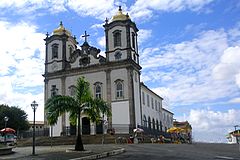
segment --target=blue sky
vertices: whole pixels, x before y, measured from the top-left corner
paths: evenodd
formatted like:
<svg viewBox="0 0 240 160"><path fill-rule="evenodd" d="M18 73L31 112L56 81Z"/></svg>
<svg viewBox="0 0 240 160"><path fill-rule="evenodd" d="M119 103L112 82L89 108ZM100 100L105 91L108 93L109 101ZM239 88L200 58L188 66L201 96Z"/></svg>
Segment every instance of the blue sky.
<svg viewBox="0 0 240 160"><path fill-rule="evenodd" d="M240 2L236 0L130 0L83 0L79 1L69 0L34 0L25 0L21 1L15 0L0 0L0 32L1 36L0 43L0 104L5 104L19 106L28 113L30 121L34 118L30 104L35 99L39 104L37 111L37 120L43 120L43 81L45 50L44 38L47 31L51 34L54 29L58 27L60 21L63 21L64 26L76 36L80 46L83 42L81 36L85 30L90 34L89 43L101 49L101 54L104 55L105 46L103 25L106 17L110 18L117 12L118 6L122 6L123 12L128 12L132 20L136 23L138 28L140 62L142 67L141 80L150 88L164 98L164 107L175 113L176 120L188 120L193 126L194 139L198 141L225 142L225 134L234 129L233 125L240 124L240 60Z"/></svg>

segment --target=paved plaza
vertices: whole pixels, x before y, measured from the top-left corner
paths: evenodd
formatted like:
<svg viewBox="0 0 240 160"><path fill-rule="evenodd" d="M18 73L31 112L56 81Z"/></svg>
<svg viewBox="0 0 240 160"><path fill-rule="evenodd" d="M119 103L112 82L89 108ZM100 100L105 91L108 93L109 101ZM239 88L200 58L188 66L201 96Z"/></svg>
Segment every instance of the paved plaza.
<svg viewBox="0 0 240 160"><path fill-rule="evenodd" d="M207 159L212 160L222 160L226 159L235 160L240 160L240 153L238 145L220 144L212 144L196 143L194 144L131 144L117 145L113 144L95 145L84 145L87 152L66 152L67 149L74 148L74 145L54 146L36 146L36 155L34 156L31 155L32 151L32 147L18 147L13 149L14 153L9 155L4 155L0 156L0 160L3 159L34 160L71 160L92 159L101 158L107 160L121 159L138 160L146 160L147 157L150 160L160 159L163 160L203 160Z"/></svg>

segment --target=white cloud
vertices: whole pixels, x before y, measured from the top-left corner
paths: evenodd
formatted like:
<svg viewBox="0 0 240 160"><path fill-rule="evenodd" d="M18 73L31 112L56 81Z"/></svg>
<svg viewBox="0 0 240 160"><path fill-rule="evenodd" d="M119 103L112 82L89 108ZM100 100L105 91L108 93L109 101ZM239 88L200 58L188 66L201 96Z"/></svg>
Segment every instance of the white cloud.
<svg viewBox="0 0 240 160"><path fill-rule="evenodd" d="M197 0L193 1L185 0L154 0L150 3L146 3L146 1L142 0L138 0L128 9L126 6L125 2L120 3L119 1L115 0L98 0L93 2L92 0L83 0L79 1L73 0L53 0L49 1L41 0L20 0L22 1L16 0L0 0L0 8L3 9L1 14L6 13L10 11L22 15L26 14L32 16L32 13L37 13L35 12L42 10L40 9L46 10L53 14L63 12L70 10L75 11L78 15L83 16L91 16L103 20L107 17L110 18L116 13L116 6L121 5L124 11L129 12L132 19L140 19L145 20L150 18L154 15L154 11L176 12L186 10L188 9L193 11L197 11L201 10L205 6L214 0ZM43 14L47 14L44 10Z"/></svg>
<svg viewBox="0 0 240 160"><path fill-rule="evenodd" d="M187 0L153 0L149 3L145 3L147 2L144 0L137 0L133 6L131 6L130 10L131 16L135 19L139 19L143 20L153 16L154 15L153 12L156 11L175 12L186 10L198 11L204 8L204 6L205 6L213 1L214 0L197 0L193 1Z"/></svg>
<svg viewBox="0 0 240 160"><path fill-rule="evenodd" d="M195 103L201 103L213 101L222 98L231 97L235 97L239 95L237 86L240 80L239 72L240 64L238 61L239 57L239 46L231 47L229 41L229 33L221 29L219 30L210 30L199 33L197 37L190 41L186 41L176 44L169 44L161 47L147 48L140 51L141 58L140 61L143 68L141 76L145 82L157 82L169 90L170 101L172 105L187 105ZM224 79L215 77L224 77Z"/></svg>
<svg viewBox="0 0 240 160"><path fill-rule="evenodd" d="M1 97L0 104L5 103L11 106L18 106L25 110L28 113L32 113L31 108L25 106L30 106L30 104L35 98L39 103L39 113L37 116L38 121L43 119L43 94L41 90L35 93L36 89L33 87L43 87L43 77L40 75L44 73L44 60L45 56L44 51L44 41L45 35L36 31L37 27L33 25L22 22L23 23L14 24L4 21L0 21L0 34L5 38L1 38L0 54L2 58L0 60L0 82L1 86L0 95ZM28 117L31 119L33 117Z"/></svg>
<svg viewBox="0 0 240 160"><path fill-rule="evenodd" d="M231 103L240 103L240 97L236 97L238 98L234 98L229 101Z"/></svg>
<svg viewBox="0 0 240 160"><path fill-rule="evenodd" d="M100 46L105 49L106 39L105 41L105 36L98 38L97 41Z"/></svg>
<svg viewBox="0 0 240 160"><path fill-rule="evenodd" d="M50 11L52 13L56 13L66 11L65 4L66 1L64 0L53 0L49 1L41 0L33 0L35 1L29 0L20 0L22 1L16 0L1 0L0 3L0 8L7 9L2 12L12 11L19 14L28 14L34 12L35 12L40 9L46 9Z"/></svg>
<svg viewBox="0 0 240 160"><path fill-rule="evenodd" d="M94 1L94 2L90 0L80 0L82 1L69 0L67 4L69 8L73 9L75 12L81 16L93 16L97 18L102 20L116 13L116 7L114 7L114 0L102 0Z"/></svg>
<svg viewBox="0 0 240 160"><path fill-rule="evenodd" d="M140 47L142 43L149 39L152 35L152 30L142 29L140 29L138 33L138 44Z"/></svg>
<svg viewBox="0 0 240 160"><path fill-rule="evenodd" d="M106 23L102 23L100 24L95 24L90 27L91 28L96 29L100 28L103 29L103 25Z"/></svg>
<svg viewBox="0 0 240 160"><path fill-rule="evenodd" d="M214 111L210 109L196 109L198 110L193 109L192 108L188 116L184 117L177 117L177 120L183 121L188 120L189 122L192 126L193 130L193 134L195 141L214 142L226 142L226 138L225 135L229 133L228 132L234 130L233 126L239 123L240 119L239 114L240 114L240 110L238 110L230 109L225 112L218 111Z"/></svg>
<svg viewBox="0 0 240 160"><path fill-rule="evenodd" d="M240 47L238 46L234 46L236 47L230 47L223 52L225 53L221 56L220 63L215 66L213 70L213 75L215 79L220 79L225 80L230 79L234 79L236 80L236 84L239 84L239 80L240 70L239 71L240 65L240 60L239 62L240 56Z"/></svg>

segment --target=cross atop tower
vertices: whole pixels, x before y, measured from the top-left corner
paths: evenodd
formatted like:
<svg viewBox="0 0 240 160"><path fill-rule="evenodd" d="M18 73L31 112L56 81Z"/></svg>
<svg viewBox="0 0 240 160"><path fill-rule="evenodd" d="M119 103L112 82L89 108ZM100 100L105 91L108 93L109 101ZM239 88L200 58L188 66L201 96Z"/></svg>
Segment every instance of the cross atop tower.
<svg viewBox="0 0 240 160"><path fill-rule="evenodd" d="M86 31L85 32L84 34L85 35L81 36L85 38L85 42L87 42L87 37L91 35L88 35Z"/></svg>

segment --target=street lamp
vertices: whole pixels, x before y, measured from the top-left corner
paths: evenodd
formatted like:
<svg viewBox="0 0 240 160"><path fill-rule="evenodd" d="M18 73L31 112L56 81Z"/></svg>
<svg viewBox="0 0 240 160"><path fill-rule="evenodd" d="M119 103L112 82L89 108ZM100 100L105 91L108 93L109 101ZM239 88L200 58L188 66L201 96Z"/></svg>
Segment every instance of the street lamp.
<svg viewBox="0 0 240 160"><path fill-rule="evenodd" d="M4 118L5 124L5 135L4 140L5 144L7 144L6 141L6 131L7 123L9 119L6 115Z"/></svg>
<svg viewBox="0 0 240 160"><path fill-rule="evenodd" d="M31 106L33 110L34 115L33 124L33 141L32 148L33 146L32 155L35 155L35 113L38 106L38 105L35 100L34 100L31 105Z"/></svg>

